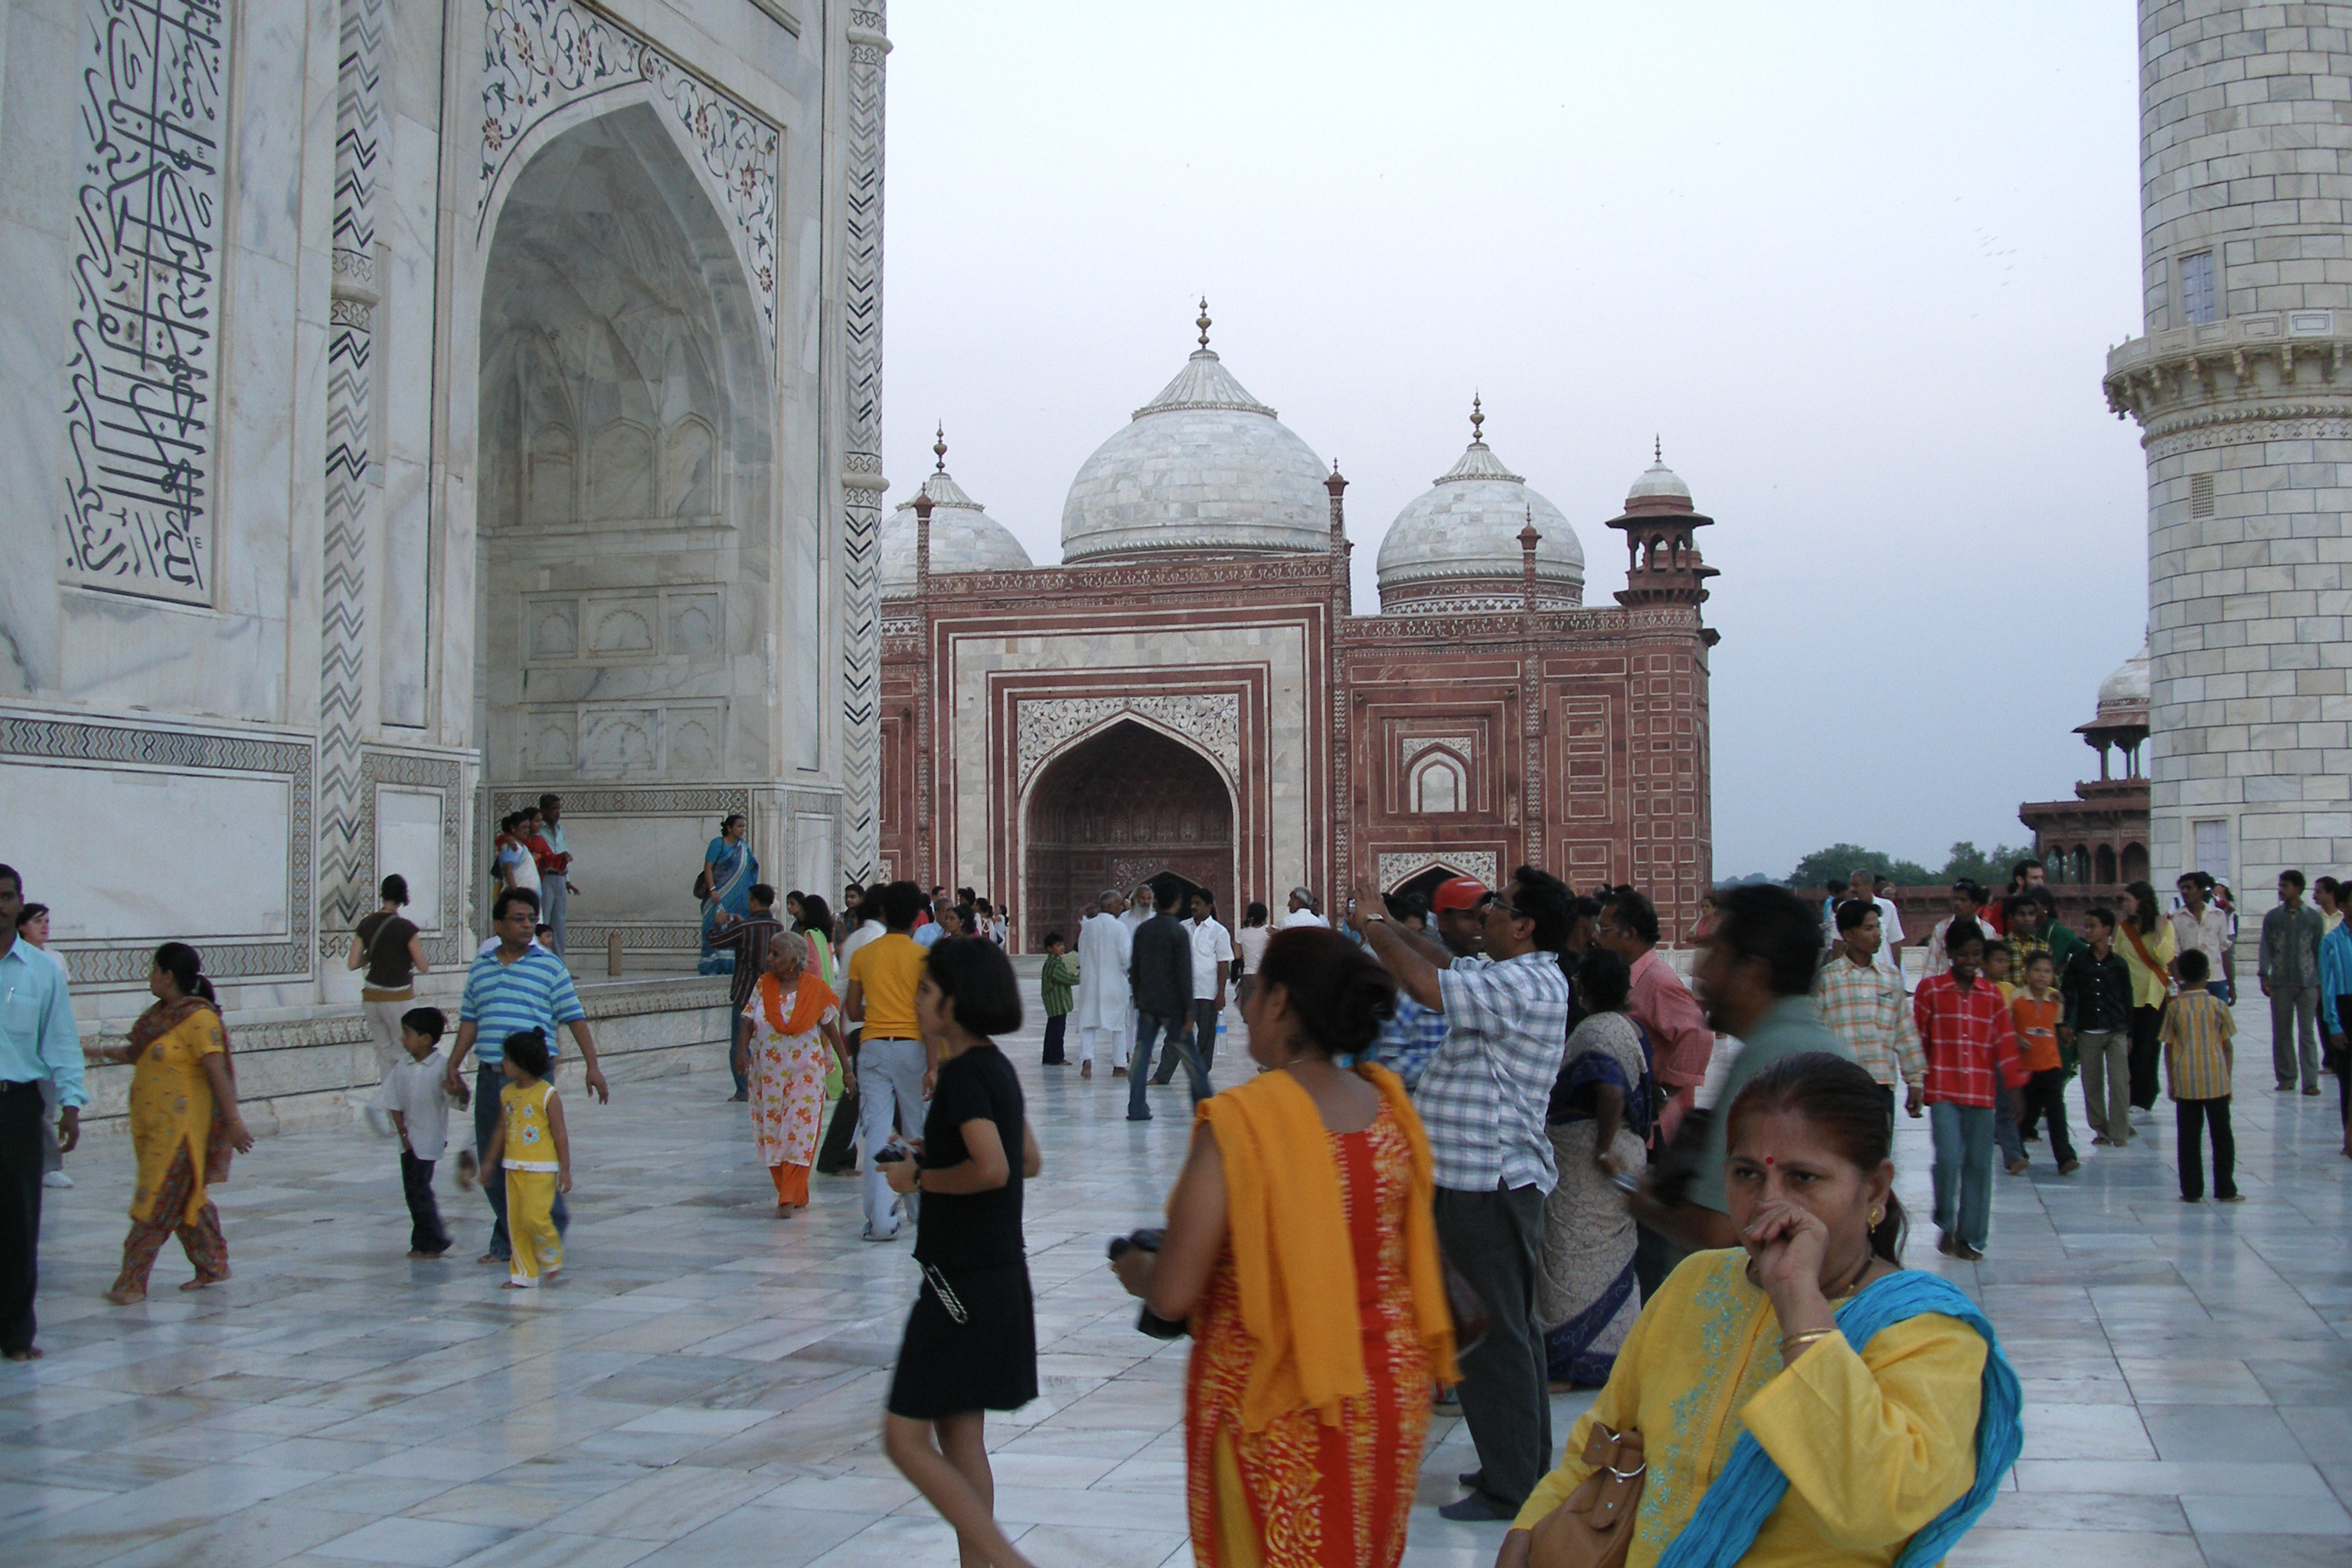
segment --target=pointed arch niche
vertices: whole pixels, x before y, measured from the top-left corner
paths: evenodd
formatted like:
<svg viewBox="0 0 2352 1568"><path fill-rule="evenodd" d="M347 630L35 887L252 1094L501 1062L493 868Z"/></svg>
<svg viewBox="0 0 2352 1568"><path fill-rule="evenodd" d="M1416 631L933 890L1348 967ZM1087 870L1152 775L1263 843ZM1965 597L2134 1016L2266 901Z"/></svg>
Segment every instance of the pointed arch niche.
<svg viewBox="0 0 2352 1568"><path fill-rule="evenodd" d="M1221 910L1231 908L1238 886L1233 794L1215 765L1192 745L1129 718L1095 732L1055 755L1039 770L1024 806L1023 928L1036 936L1055 926L1068 928L1104 888L1128 888L1165 872L1212 890Z"/></svg>
<svg viewBox="0 0 2352 1568"><path fill-rule="evenodd" d="M636 100L579 121L541 142L513 175L495 215L481 289L478 399L477 729L488 784L640 779L700 784L769 773L772 719L760 703L730 700L769 684L759 658L771 613L760 590L785 571L773 555L773 397L763 312L727 222L654 104Z"/></svg>

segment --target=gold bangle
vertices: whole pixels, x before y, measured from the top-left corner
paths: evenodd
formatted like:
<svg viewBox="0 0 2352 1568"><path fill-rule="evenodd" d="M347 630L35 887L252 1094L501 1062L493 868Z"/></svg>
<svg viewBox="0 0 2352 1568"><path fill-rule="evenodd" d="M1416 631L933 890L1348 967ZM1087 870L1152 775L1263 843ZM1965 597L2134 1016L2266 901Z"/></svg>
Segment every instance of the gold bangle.
<svg viewBox="0 0 2352 1568"><path fill-rule="evenodd" d="M1837 1332L1835 1328L1784 1335L1780 1343L1784 1363L1792 1359L1790 1352L1792 1346L1799 1354L1812 1344Z"/></svg>

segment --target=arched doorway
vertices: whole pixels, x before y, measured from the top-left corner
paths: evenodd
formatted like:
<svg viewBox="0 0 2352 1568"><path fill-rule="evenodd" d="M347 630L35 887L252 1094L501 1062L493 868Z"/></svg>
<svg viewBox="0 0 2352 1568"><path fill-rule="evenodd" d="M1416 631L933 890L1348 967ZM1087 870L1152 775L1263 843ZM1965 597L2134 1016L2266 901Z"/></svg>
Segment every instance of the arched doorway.
<svg viewBox="0 0 2352 1568"><path fill-rule="evenodd" d="M599 834L625 835L635 864L690 864L716 818L649 816L609 785L711 785L774 777L779 705L741 698L778 684L770 659L801 652L776 636L766 595L780 578L811 590L815 579L787 558L773 525L773 378L758 308L726 224L659 115L632 103L551 137L518 173L499 208L482 279L478 373L476 730L492 801L564 792L575 846L608 854ZM614 875L588 883L569 907L576 950L583 924L690 931L696 907L675 877ZM762 859L782 868L783 845L757 843Z"/></svg>
<svg viewBox="0 0 2352 1568"><path fill-rule="evenodd" d="M1438 887L1446 881L1470 874L1439 863L1385 890L1391 896L1417 895L1425 902Z"/></svg>
<svg viewBox="0 0 2352 1568"><path fill-rule="evenodd" d="M1032 788L1025 810L1023 931L1025 942L1038 942L1049 929L1065 929L1088 910L1104 889L1132 889L1139 882L1171 880L1210 889L1222 912L1229 909L1234 889L1234 809L1229 789L1210 762L1183 744L1133 721L1123 721L1064 752L1046 766Z"/></svg>

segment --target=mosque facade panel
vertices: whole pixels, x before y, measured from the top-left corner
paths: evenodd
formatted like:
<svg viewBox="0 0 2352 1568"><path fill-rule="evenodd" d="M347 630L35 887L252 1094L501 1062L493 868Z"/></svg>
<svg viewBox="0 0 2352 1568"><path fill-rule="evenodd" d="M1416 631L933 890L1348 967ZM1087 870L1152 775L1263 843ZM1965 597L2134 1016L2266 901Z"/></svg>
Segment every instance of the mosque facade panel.
<svg viewBox="0 0 2352 1568"><path fill-rule="evenodd" d="M1065 565L1038 566L947 472L942 437L937 471L883 523L885 754L881 864L922 884L982 888L1009 910L1017 946L1070 929L1100 893L1166 873L1209 889L1229 918L1304 884L1329 902L1366 881L1393 893L1465 873L1491 885L1529 862L1582 887L1632 879L1655 896L1671 938L1687 936L1712 876L1706 691L1713 635L1701 621L1706 580L1686 488L1658 463L1628 497L1629 588L1609 607L1584 605L1585 552L1567 518L1502 464L1477 432L1461 460L1401 515L1379 554L1382 614L1353 614L1343 480L1246 391L1206 345L1169 386L1086 462L1064 511Z"/></svg>

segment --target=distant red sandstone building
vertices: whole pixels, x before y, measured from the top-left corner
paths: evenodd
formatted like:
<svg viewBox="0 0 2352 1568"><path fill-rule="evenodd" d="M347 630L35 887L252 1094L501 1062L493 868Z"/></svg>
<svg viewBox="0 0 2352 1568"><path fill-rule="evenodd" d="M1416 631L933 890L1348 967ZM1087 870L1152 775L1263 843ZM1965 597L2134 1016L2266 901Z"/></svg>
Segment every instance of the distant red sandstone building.
<svg viewBox="0 0 2352 1568"><path fill-rule="evenodd" d="M1630 580L1615 608L1584 607L1584 553L1567 518L1502 464L1477 433L1453 468L1401 513L1379 552L1380 616L1353 615L1340 478L1246 391L1208 348L1204 312L1200 346L1175 379L1082 466L1064 506L1062 566L1042 567L947 474L945 461L883 526L882 875L984 889L1007 902L1022 945L1076 921L1099 892L1166 874L1212 889L1229 924L1253 898L1280 912L1288 889L1304 883L1324 897L1367 880L1392 892L1465 873L1492 885L1524 861L1584 887L1628 880L1653 892L1672 941L1694 924L1712 878L1706 579L1689 489L1660 461L1640 476L1612 527L1627 536Z"/></svg>

